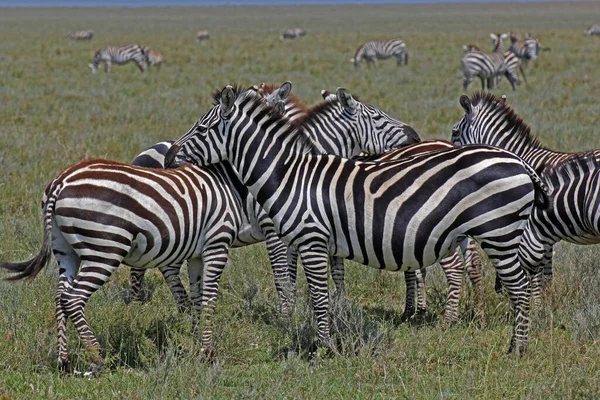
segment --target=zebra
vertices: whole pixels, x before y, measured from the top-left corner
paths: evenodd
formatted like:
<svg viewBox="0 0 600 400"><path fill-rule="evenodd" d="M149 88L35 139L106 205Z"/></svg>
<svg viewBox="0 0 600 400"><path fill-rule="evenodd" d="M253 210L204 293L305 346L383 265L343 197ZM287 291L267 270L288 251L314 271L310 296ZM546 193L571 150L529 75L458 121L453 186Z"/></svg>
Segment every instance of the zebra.
<svg viewBox="0 0 600 400"><path fill-rule="evenodd" d="M161 67L164 62L164 58L162 54L160 52L151 50L146 46L144 46L144 52L148 68L152 67L153 65L158 71Z"/></svg>
<svg viewBox="0 0 600 400"><path fill-rule="evenodd" d="M146 51L150 49L143 47L136 43L132 44L119 46L109 46L99 50L95 54L92 63L88 65L92 72L95 73L98 69L101 62L105 63L105 72L110 72L112 62L119 65L125 64L131 61L134 61L141 72L145 72L145 68L143 62L147 60Z"/></svg>
<svg viewBox="0 0 600 400"><path fill-rule="evenodd" d="M482 85L482 89L485 89L485 80L487 80L487 85L489 89L493 88L496 76L504 72L505 65L504 48L503 40L508 38L508 34L498 35L491 33L490 37L494 43L494 49L491 54L478 51L471 51L465 54L461 60L462 69L464 77L463 82L463 87L466 90L474 77L478 76L481 80Z"/></svg>
<svg viewBox="0 0 600 400"><path fill-rule="evenodd" d="M288 39L292 40L297 39L306 35L306 31L300 28L292 28L284 31L284 33L279 37L280 41L285 41L283 40Z"/></svg>
<svg viewBox="0 0 600 400"><path fill-rule="evenodd" d="M67 167L47 186L42 200L43 238L41 251L33 259L19 263L0 262L0 267L15 272L9 279L33 279L49 263L52 252L59 265L59 281L55 299L58 334L58 363L63 370L69 370L66 324L68 319L72 320L82 341L97 352L100 348L84 313L84 308L91 295L105 283L121 263L143 269L162 267L188 261L192 304L198 316L203 308L205 328L202 337L202 343L209 343L212 331L212 319L221 272L228 259L228 253L241 223L239 215L232 211L241 207L239 198L231 189L231 184L221 176L206 171L186 165L171 170L143 168L106 160L89 159ZM197 284L202 276L202 288Z"/></svg>
<svg viewBox="0 0 600 400"><path fill-rule="evenodd" d="M465 113L453 127L451 142L459 145L482 144L496 146L512 152L541 174L547 166L551 166L569 160L574 157L582 157L587 156L589 152L577 153L568 153L554 151L543 146L538 138L533 135L529 126L516 114L515 110L506 103L506 97L499 98L490 93L478 92L471 98L463 94L460 101ZM554 232L562 232L561 239L573 243L586 244L590 242L589 234L576 216L580 212L572 208L569 203L562 203L554 201L554 206L557 211L574 217L568 222L573 225L573 230L565 232L563 227L557 224L551 219L544 219L545 232L554 239ZM545 284L550 284L552 277L552 246L545 246L542 258L529 254L525 266L529 266L529 270L543 270ZM540 287L536 284L533 288L534 299L536 303L540 302ZM592 152L595 157L600 157L600 149ZM596 234L595 240L600 240L600 235ZM536 283L542 278L537 274ZM592 196L594 192L590 188L589 195ZM523 250L532 253L530 249Z"/></svg>
<svg viewBox="0 0 600 400"><path fill-rule="evenodd" d="M585 32L585 34L589 36L594 35L600 36L600 25L594 24L595 25L591 25Z"/></svg>
<svg viewBox="0 0 600 400"><path fill-rule="evenodd" d="M408 54L405 42L399 39L390 39L392 40L378 41L370 41L365 43L358 47L353 58L349 60L357 67L361 67L361 62L364 57L369 65L370 64L377 65L377 59L385 60L391 57L396 57L398 66L408 63Z"/></svg>
<svg viewBox="0 0 600 400"><path fill-rule="evenodd" d="M515 32L510 32L511 45L508 50L512 52L527 65L528 62L537 59L541 50L551 50L548 48L542 47L538 39L531 37L527 32L524 40L520 40Z"/></svg>
<svg viewBox="0 0 600 400"><path fill-rule="evenodd" d="M522 67L519 62L518 58L515 54L510 51L504 51L504 75L507 79L511 85L513 90L516 90L516 86L520 85L520 80L517 74L517 68L519 69L526 84L527 82L526 76ZM469 45L463 45L464 55L472 51L482 51L475 44L471 44ZM498 74L496 78L496 85L498 86L502 78L502 74Z"/></svg>
<svg viewBox="0 0 600 400"><path fill-rule="evenodd" d="M69 40L92 40L94 34L93 30L79 30L81 31L76 31L69 34L68 37Z"/></svg>
<svg viewBox="0 0 600 400"><path fill-rule="evenodd" d="M229 160L244 184L272 219L283 241L299 252L308 282L321 346L330 347L328 311L327 266L330 255L353 260L372 267L390 270L415 270L433 264L454 249L467 235L475 238L487 253L506 287L513 305L514 319L510 351L522 353L527 345L529 325L529 281L517 258L517 250L521 234L534 202L544 198L547 191L537 174L512 153L490 146L465 146L432 152L398 161L380 162L361 162L324 154L306 134L253 95L230 85L214 95L214 106L174 143L164 160L167 166L180 159L200 165Z"/></svg>
<svg viewBox="0 0 600 400"><path fill-rule="evenodd" d="M210 39L210 35L208 31L206 30L199 30L196 36L198 41L201 41Z"/></svg>

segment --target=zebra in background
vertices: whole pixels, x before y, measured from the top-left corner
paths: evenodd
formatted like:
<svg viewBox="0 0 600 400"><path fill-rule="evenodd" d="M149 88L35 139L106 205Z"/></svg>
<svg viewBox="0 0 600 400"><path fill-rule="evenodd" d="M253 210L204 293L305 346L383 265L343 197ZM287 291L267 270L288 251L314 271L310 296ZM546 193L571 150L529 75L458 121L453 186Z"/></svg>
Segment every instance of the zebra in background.
<svg viewBox="0 0 600 400"><path fill-rule="evenodd" d="M210 39L210 35L208 31L206 30L199 30L197 33L196 37L198 41L201 41Z"/></svg>
<svg viewBox="0 0 600 400"><path fill-rule="evenodd" d="M585 32L586 35L595 35L600 36L600 25L594 24L595 25L591 25Z"/></svg>
<svg viewBox="0 0 600 400"><path fill-rule="evenodd" d="M520 40L515 32L510 32L510 36L511 44L509 51L513 52L516 56L526 64L530 61L537 59L541 50L551 50L548 48L542 47L538 39L533 38L527 33L524 40Z"/></svg>
<svg viewBox="0 0 600 400"><path fill-rule="evenodd" d="M42 212L44 220L42 249L33 259L19 263L0 262L0 267L15 272L9 279L33 279L48 264L53 253L59 265L59 282L56 294L56 313L58 332L58 359L60 367L68 370L67 337L66 326L68 318L72 320L82 341L97 351L99 346L84 313L85 306L91 295L105 283L121 263L140 269L158 268L188 261L192 303L198 316L202 308L204 312L204 324L203 342L210 340L213 314L220 276L228 258L228 252L241 223L239 215L232 211L240 208L239 199L230 189L231 185L220 176L195 168L187 165L171 170L141 168L125 164L103 160L86 160L66 168L46 188L42 202ZM198 285L202 276L202 288Z"/></svg>
<svg viewBox="0 0 600 400"><path fill-rule="evenodd" d="M515 54L510 51L504 51L504 75L512 86L513 90L516 90L516 84L517 86L521 83L517 73L517 69L521 70L520 71L526 84L527 82L526 76L520 64L518 59ZM470 52L475 51L481 51L480 48L473 44L468 45L463 45L463 50L465 55ZM498 86L502 78L502 74L498 74L496 78L496 86Z"/></svg>
<svg viewBox="0 0 600 400"><path fill-rule="evenodd" d="M484 146L466 146L433 152L399 161L379 163L354 161L324 154L307 135L276 113L252 94L228 86L214 97L215 106L199 119L190 130L174 143L164 161L169 166L177 157L201 165L228 160L249 190L273 220L283 240L299 252L307 278L321 344L330 347L328 309L327 268L330 255L351 260L377 268L399 271L421 269L439 260L453 249L467 236L475 238L487 253L506 287L514 307L514 329L509 351L522 353L527 345L529 325L529 297L528 278L516 259L519 240L537 192L543 191L540 178L515 155L500 149Z"/></svg>
<svg viewBox="0 0 600 400"><path fill-rule="evenodd" d="M349 60L356 66L354 67L361 67L361 62L363 58L370 64L377 66L377 59L385 60L391 57L396 57L398 66L408 63L408 55L404 41L397 39L390 39L392 40L378 41L370 41L365 43L358 47L353 58Z"/></svg>
<svg viewBox="0 0 600 400"><path fill-rule="evenodd" d="M69 40L92 40L94 33L92 30L79 30L81 31L76 31L69 34L68 37Z"/></svg>
<svg viewBox="0 0 600 400"><path fill-rule="evenodd" d="M300 28L292 28L285 30L285 31L279 38L280 41L284 41L286 39L293 40L297 39L306 35L306 31Z"/></svg>
<svg viewBox="0 0 600 400"><path fill-rule="evenodd" d="M504 45L503 40L508 38L508 34L497 35L492 33L489 35L494 44L494 49L491 54L478 51L471 51L465 54L461 60L462 69L464 77L463 82L463 86L466 91L473 78L477 76L481 79L482 89L485 89L485 80L487 80L487 85L488 89L494 88L494 79L500 74L504 73L505 66Z"/></svg>
<svg viewBox="0 0 600 400"><path fill-rule="evenodd" d="M553 151L543 146L537 137L532 134L530 128L505 101L506 97L499 98L490 93L477 93L470 99L465 95L461 96L461 104L466 112L453 127L452 142L458 145L481 144L496 146L516 154L539 173L550 174L552 166L568 161L575 157L587 157L591 154L598 158L600 154L600 150L580 153L569 153ZM540 302L540 287L538 283L550 283L552 276L552 246L558 238L577 244L600 243L600 234L590 230L578 215L584 205L574 201L564 202L554 199L554 212L562 215L561 219L544 218L536 221L544 227L543 234L548 235L537 241L545 243L544 251L540 253L537 249L525 248L522 252L527 253L525 266L534 271L543 270L544 282L540 282L541 276L537 275L533 293L536 303ZM595 188L580 188L587 190L587 196L595 196ZM554 183L554 192L562 193L562 189ZM565 224L570 227L565 229Z"/></svg>
<svg viewBox="0 0 600 400"><path fill-rule="evenodd" d="M94 73L98 70L100 63L105 63L105 72L110 72L112 63L119 65L125 64L131 61L135 62L135 63L141 72L145 72L144 61L148 62L146 54L148 47L143 47L136 43L132 44L120 46L109 46L99 50L95 54L92 63L88 65L92 72Z"/></svg>
<svg viewBox="0 0 600 400"><path fill-rule="evenodd" d="M160 70L161 66L164 62L164 58L162 54L160 52L156 51L150 50L148 46L143 46L143 51L145 56L148 69L153 66L158 70Z"/></svg>

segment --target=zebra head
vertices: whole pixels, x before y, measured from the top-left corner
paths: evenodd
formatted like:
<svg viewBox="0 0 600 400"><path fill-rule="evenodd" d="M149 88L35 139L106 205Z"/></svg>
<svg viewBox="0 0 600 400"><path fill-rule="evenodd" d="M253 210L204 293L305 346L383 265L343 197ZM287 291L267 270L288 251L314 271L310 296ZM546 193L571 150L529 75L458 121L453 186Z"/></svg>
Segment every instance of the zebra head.
<svg viewBox="0 0 600 400"><path fill-rule="evenodd" d="M321 92L327 106L321 106L325 112L330 114L330 124L339 126L349 138L351 142L348 154L331 153L347 157L354 157L364 153L369 154L381 154L399 148L403 146L420 142L418 134L408 125L389 116L384 112L355 98L345 88L338 88L335 94L325 91ZM322 140L316 140L319 144Z"/></svg>
<svg viewBox="0 0 600 400"><path fill-rule="evenodd" d="M98 72L96 71L98 70L97 66L91 63L89 64L88 65L88 66L90 69L92 73Z"/></svg>
<svg viewBox="0 0 600 400"><path fill-rule="evenodd" d="M485 136L489 129L489 125L494 122L491 120L498 110L504 113L506 102L506 94L499 99L490 93L481 92L477 94L471 100L465 93L460 97L459 102L465 113L453 127L452 132L451 142L456 145L460 145L487 143Z"/></svg>

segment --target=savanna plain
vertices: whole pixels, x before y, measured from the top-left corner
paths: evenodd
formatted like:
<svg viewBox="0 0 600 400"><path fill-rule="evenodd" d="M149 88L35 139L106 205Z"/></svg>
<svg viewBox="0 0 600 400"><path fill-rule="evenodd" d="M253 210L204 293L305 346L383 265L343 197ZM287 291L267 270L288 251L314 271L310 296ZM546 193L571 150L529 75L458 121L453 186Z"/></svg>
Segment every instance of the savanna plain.
<svg viewBox="0 0 600 400"><path fill-rule="evenodd" d="M508 94L508 101L548 148L569 151L600 148L600 38L583 35L586 27L600 21L599 3L541 3L532 4L454 5L287 6L275 7L1 9L0 18L0 258L18 262L38 253L41 243L40 203L45 186L66 166L91 156L128 162L155 142L178 138L211 104L211 92L230 83L251 84L292 82L294 92L310 105L320 102L320 90L343 86L366 102L411 125L425 139L449 139L453 123L463 114L457 99L463 93L460 66L463 43L491 50L490 32L529 32L550 48L525 69L528 81L513 92L505 79L496 94ZM474 297L468 284L461 301L460 322L444 331L439 326L446 295L445 280L438 265L432 267L427 278L428 314L407 323L400 323L405 289L402 274L383 272L346 262L346 300L336 305L332 329L340 354L329 356L312 351L315 329L302 276L299 285L297 306L293 317L285 320L276 313L274 286L264 244L234 250L220 286L215 337L217 355L214 362L203 361L189 316L180 314L158 270L147 274L147 303L127 303L128 267L122 267L90 300L85 310L107 360L100 373L88 379L74 374L65 377L57 368L54 308L57 269L55 263L30 283L0 281L0 398L577 398L600 398L600 249L595 246L580 247L562 243L555 247L553 287L545 293L542 306L533 311L529 351L521 358L506 355L511 329L509 299L494 292L492 267L486 262L483 313L474 313ZM133 64L112 67L112 73L91 73L87 66L98 47L136 42L163 53L166 62L161 70L141 74ZM390 38L404 39L410 56L408 65L397 67L394 60L380 61L378 68L355 69L348 61L363 41ZM90 366L71 323L68 342L74 367L84 372ZM281 43L278 37L285 29L297 26L307 30L305 38ZM65 36L77 29L94 29L92 42L69 42ZM206 28L213 37L198 43L194 34ZM476 79L468 91L480 90Z"/></svg>

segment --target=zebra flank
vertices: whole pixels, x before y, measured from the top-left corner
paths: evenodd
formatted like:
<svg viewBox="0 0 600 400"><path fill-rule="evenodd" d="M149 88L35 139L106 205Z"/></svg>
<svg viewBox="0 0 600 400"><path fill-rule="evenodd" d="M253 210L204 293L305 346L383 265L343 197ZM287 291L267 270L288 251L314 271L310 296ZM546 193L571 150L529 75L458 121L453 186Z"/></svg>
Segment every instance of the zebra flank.
<svg viewBox="0 0 600 400"><path fill-rule="evenodd" d="M146 47L143 47L136 43L132 44L119 46L109 46L99 50L95 54L92 63L88 65L92 72L96 72L99 68L100 63L104 63L105 67L105 72L110 72L112 63L119 65L123 65L132 61L136 64L140 72L145 72L144 61L148 62L146 52L150 50Z"/></svg>
<svg viewBox="0 0 600 400"><path fill-rule="evenodd" d="M355 67L361 67L362 58L366 60L368 65L369 64L377 65L377 59L385 60L391 57L396 57L398 66L408 63L408 53L406 49L406 44L401 39L390 39L392 40L378 41L370 41L365 43L358 47L353 58L349 61L353 62Z"/></svg>
<svg viewBox="0 0 600 400"><path fill-rule="evenodd" d="M321 343L330 346L328 310L327 267L330 256L350 259L376 268L398 271L421 269L440 260L468 236L473 237L487 253L506 287L515 312L510 351L524 352L528 338L529 321L528 316L529 304L528 279L517 258L519 239L532 207L535 192L541 190L539 177L516 156L498 148L483 146L467 146L432 152L398 161L376 162L355 161L324 154L305 133L248 92L229 86L214 96L215 105L188 132L175 142L170 151L191 162L202 165L228 160L246 187L272 219L283 241L299 251L309 286Z"/></svg>
<svg viewBox="0 0 600 400"><path fill-rule="evenodd" d="M461 60L462 69L464 78L463 81L463 86L466 91L469 85L475 77L480 77L483 90L486 86L485 84L486 80L488 89L494 88L494 81L497 76L504 73L505 70L504 39L508 38L508 34L497 35L492 33L490 36L494 44L494 49L491 54L476 50L467 52Z"/></svg>
<svg viewBox="0 0 600 400"><path fill-rule="evenodd" d="M92 30L79 30L81 31L76 31L69 34L68 37L69 40L92 40L94 33Z"/></svg>

